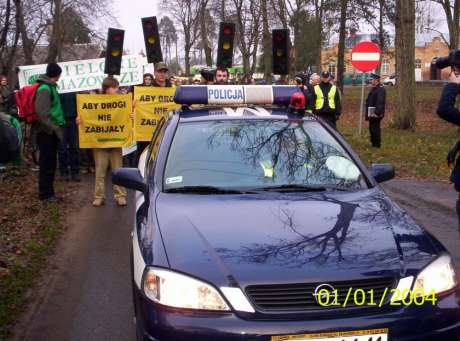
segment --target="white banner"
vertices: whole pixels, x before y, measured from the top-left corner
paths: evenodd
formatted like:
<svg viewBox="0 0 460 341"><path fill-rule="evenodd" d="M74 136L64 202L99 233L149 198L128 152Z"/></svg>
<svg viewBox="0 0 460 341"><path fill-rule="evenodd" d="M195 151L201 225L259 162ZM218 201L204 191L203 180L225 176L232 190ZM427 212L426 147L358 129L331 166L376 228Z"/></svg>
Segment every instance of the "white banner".
<svg viewBox="0 0 460 341"><path fill-rule="evenodd" d="M94 59L74 61L58 63L63 70L58 84L58 89L59 93L64 93L100 89L103 79L107 76L104 74L105 58L98 59ZM139 55L127 55L122 57L122 63L120 75L115 77L119 80L121 86L126 86L140 84L143 82L143 66L147 63L146 58ZM38 77L46 72L46 64L40 64L40 65L20 66L18 75L20 87L34 83Z"/></svg>

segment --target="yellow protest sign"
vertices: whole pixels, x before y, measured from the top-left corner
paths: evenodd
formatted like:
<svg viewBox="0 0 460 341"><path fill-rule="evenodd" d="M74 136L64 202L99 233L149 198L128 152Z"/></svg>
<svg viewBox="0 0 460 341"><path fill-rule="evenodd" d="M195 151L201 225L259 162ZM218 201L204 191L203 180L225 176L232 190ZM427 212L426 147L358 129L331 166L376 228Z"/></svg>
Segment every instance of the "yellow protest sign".
<svg viewBox="0 0 460 341"><path fill-rule="evenodd" d="M148 87L136 86L134 92L134 98L136 102L135 111L135 128L134 139L137 141L150 141L157 124L162 117L166 117L170 111L179 108L180 106L174 103L173 99L175 91L175 88L169 87Z"/></svg>
<svg viewBox="0 0 460 341"><path fill-rule="evenodd" d="M83 122L79 126L79 136L80 148L114 148L123 147L131 143L133 134L132 121L129 116L132 111L132 98L130 94L122 95L93 94L89 95L83 94L77 95L77 111Z"/></svg>

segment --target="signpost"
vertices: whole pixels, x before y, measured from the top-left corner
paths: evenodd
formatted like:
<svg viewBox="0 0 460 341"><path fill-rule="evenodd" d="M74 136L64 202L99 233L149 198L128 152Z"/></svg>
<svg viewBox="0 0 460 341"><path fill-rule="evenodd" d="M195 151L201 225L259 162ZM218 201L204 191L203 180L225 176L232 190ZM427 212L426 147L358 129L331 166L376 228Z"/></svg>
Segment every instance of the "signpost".
<svg viewBox="0 0 460 341"><path fill-rule="evenodd" d="M378 45L372 42L368 41L364 41L359 43L352 49L351 54L351 61L353 66L358 70L362 72L362 78L361 101L360 109L359 132L360 136L362 132L363 117L364 101L364 88L365 82L364 77L364 73L375 69L379 65L381 58L381 51Z"/></svg>

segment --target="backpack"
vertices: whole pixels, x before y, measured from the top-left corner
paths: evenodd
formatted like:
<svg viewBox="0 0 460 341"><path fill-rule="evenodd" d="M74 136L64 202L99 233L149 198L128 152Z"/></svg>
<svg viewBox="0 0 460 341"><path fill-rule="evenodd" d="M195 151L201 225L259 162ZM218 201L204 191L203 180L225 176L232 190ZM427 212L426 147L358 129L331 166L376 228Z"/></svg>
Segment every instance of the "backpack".
<svg viewBox="0 0 460 341"><path fill-rule="evenodd" d="M24 87L20 89L15 91L15 98L18 110L18 115L20 119L24 120L28 123L32 123L38 120L38 116L35 109L35 98L37 90L41 83L37 82L35 83Z"/></svg>
<svg viewBox="0 0 460 341"><path fill-rule="evenodd" d="M20 150L19 138L16 130L6 119L0 116L0 163L4 163L12 161L16 158Z"/></svg>

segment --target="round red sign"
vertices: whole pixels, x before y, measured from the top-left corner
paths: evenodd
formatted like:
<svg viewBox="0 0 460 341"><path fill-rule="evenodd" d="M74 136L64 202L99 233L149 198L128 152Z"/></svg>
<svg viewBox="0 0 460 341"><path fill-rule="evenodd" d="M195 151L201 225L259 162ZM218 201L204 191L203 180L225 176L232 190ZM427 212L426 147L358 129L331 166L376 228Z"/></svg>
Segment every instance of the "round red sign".
<svg viewBox="0 0 460 341"><path fill-rule="evenodd" d="M381 51L378 45L372 42L368 41L364 41L359 43L352 49L351 54L351 61L354 67L360 71L367 72L375 69L379 65L381 57Z"/></svg>

